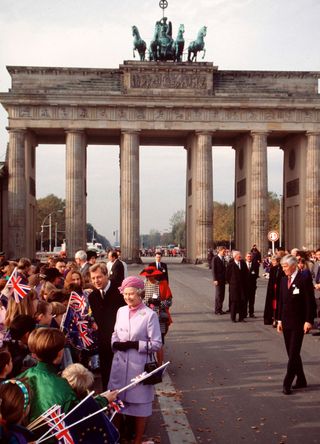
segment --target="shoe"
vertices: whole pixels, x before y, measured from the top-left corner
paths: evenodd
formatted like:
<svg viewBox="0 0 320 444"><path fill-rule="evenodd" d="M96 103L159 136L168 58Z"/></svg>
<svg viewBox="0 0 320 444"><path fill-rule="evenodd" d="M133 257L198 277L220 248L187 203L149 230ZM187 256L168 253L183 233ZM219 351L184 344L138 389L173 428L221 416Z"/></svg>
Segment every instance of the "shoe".
<svg viewBox="0 0 320 444"><path fill-rule="evenodd" d="M250 314L250 318L255 318L257 317L253 314Z"/></svg>
<svg viewBox="0 0 320 444"><path fill-rule="evenodd" d="M292 390L290 388L284 387L283 388L283 392L285 395L289 395L292 394Z"/></svg>
<svg viewBox="0 0 320 444"><path fill-rule="evenodd" d="M229 309L224 312L226 313L230 313L230 310Z"/></svg>
<svg viewBox="0 0 320 444"><path fill-rule="evenodd" d="M238 322L237 321L233 319L231 321L234 323Z"/></svg>
<svg viewBox="0 0 320 444"><path fill-rule="evenodd" d="M312 333L312 336L320 336L320 331Z"/></svg>
<svg viewBox="0 0 320 444"><path fill-rule="evenodd" d="M248 322L244 319L239 319L239 322Z"/></svg>
<svg viewBox="0 0 320 444"><path fill-rule="evenodd" d="M292 386L292 389L297 389L306 388L307 386L307 382L302 383L298 383L298 382Z"/></svg>
<svg viewBox="0 0 320 444"><path fill-rule="evenodd" d="M222 315L225 315L227 313L225 311L221 310L222 311L218 314Z"/></svg>

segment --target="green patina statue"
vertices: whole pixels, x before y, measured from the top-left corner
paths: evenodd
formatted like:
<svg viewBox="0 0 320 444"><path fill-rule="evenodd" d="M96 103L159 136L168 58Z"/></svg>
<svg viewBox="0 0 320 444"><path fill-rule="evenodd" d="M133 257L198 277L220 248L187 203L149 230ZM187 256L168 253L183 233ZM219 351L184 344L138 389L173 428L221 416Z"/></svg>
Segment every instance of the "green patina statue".
<svg viewBox="0 0 320 444"><path fill-rule="evenodd" d="M133 25L135 26L132 26L132 34L134 38L133 43L133 56L135 59L135 51L137 50L139 54L141 62L145 60L146 45L145 41L141 38L137 26Z"/></svg>
<svg viewBox="0 0 320 444"><path fill-rule="evenodd" d="M163 18L156 22L154 30L154 34L148 49L149 57L149 61L167 61L182 62L185 41L184 36L185 29L183 24L179 25L178 33L175 41L172 37L172 24L167 17L164 17L164 9L166 9L168 5L167 0L160 0L159 5L163 12ZM205 55L204 40L207 30L206 26L203 26L198 33L197 39L191 42L188 48L188 62L196 61L197 54L199 51L203 51L203 59ZM133 54L135 58L135 50L138 51L141 61L145 61L146 43L140 36L137 26L132 26L132 33L134 38L133 45Z"/></svg>

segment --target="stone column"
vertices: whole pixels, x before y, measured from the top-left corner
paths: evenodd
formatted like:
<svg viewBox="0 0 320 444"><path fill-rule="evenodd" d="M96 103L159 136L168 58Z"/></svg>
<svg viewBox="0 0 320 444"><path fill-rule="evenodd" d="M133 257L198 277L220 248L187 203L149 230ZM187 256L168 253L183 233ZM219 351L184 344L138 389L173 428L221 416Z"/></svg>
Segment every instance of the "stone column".
<svg viewBox="0 0 320 444"><path fill-rule="evenodd" d="M305 223L305 236L306 248L310 250L318 248L320 244L320 133L307 133L306 167L306 182L305 193L306 211L304 219Z"/></svg>
<svg viewBox="0 0 320 444"><path fill-rule="evenodd" d="M251 222L250 220L251 226L250 230L251 234L251 246L256 243L263 256L268 251L267 229L268 225L267 218L268 217L267 210L268 185L267 178L267 132L252 132L252 146L251 169L251 183L248 184L251 190Z"/></svg>
<svg viewBox="0 0 320 444"><path fill-rule="evenodd" d="M121 136L120 157L120 235L121 255L124 260L130 262L140 262L139 253L139 190L139 132L135 131L123 131Z"/></svg>
<svg viewBox="0 0 320 444"><path fill-rule="evenodd" d="M27 204L27 191L25 169L25 147L26 129L9 129L8 164L8 248L7 257L10 259L16 259L27 255L26 230L26 223L28 211Z"/></svg>
<svg viewBox="0 0 320 444"><path fill-rule="evenodd" d="M84 130L72 130L67 132L66 139L66 208L65 212L66 216L66 244L68 257L74 257L75 252L80 249L86 250L86 242L87 238L86 233L86 148L86 136Z"/></svg>
<svg viewBox="0 0 320 444"><path fill-rule="evenodd" d="M201 262L207 260L207 254L208 248L212 246L213 232L213 197L212 174L212 133L196 133L197 144L196 145L196 177L195 183L196 205L195 224L196 248L196 260Z"/></svg>

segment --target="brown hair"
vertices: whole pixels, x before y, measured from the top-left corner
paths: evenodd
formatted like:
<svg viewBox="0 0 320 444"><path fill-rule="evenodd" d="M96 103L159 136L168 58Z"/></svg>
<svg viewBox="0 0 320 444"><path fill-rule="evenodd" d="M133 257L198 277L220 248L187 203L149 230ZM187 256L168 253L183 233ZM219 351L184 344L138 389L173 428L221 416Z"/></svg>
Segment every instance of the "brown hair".
<svg viewBox="0 0 320 444"><path fill-rule="evenodd" d="M64 284L64 288L68 288L70 284L74 283L73 282L72 279L72 275L75 274L77 274L80 278L81 283L81 287L85 286L84 285L84 280L82 275L80 271L71 269L67 274L65 280Z"/></svg>
<svg viewBox="0 0 320 444"><path fill-rule="evenodd" d="M63 303L57 301L53 301L52 303L51 301L52 311L52 315L55 316L63 315L66 311L66 306L62 304Z"/></svg>
<svg viewBox="0 0 320 444"><path fill-rule="evenodd" d="M44 300L43 300L38 301L38 302L34 317L36 320L37 321L40 315L46 315L51 304L48 302Z"/></svg>
<svg viewBox="0 0 320 444"><path fill-rule="evenodd" d="M89 268L89 272L97 272L95 271L100 270L102 274L107 275L108 275L107 267L106 267L105 263L101 262L100 262L93 265Z"/></svg>
<svg viewBox="0 0 320 444"><path fill-rule="evenodd" d="M18 304L12 296L9 298L8 303L5 319L4 325L9 327L13 319L17 316L22 314L27 315L34 317L36 308L34 301L36 301L38 297L35 290L31 290Z"/></svg>
<svg viewBox="0 0 320 444"><path fill-rule="evenodd" d="M59 352L64 348L65 342L65 337L63 333L59 330L54 328L40 328L33 331L30 335L28 341L28 346L31 352L34 353L39 360L48 364L52 364L56 358Z"/></svg>
<svg viewBox="0 0 320 444"><path fill-rule="evenodd" d="M2 401L0 407L0 419L4 422L5 426L9 425L18 424L23 419L24 413L24 401L25 401L23 392L19 386L19 385L14 382L9 381L8 383L4 384L0 384L0 398Z"/></svg>
<svg viewBox="0 0 320 444"><path fill-rule="evenodd" d="M11 355L9 351L5 349L1 349L0 352L0 373L2 373L5 367L5 366L9 364L11 359Z"/></svg>

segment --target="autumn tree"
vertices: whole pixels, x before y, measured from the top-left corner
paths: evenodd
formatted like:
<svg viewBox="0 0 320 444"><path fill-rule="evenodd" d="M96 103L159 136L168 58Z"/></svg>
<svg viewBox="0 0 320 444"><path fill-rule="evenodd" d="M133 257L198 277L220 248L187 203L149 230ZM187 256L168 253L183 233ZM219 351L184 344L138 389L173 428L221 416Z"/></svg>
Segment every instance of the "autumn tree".
<svg viewBox="0 0 320 444"><path fill-rule="evenodd" d="M185 234L186 228L185 217L185 213L182 209L174 213L170 220L170 225L172 233L172 237L173 243L178 244L181 248L185 248Z"/></svg>
<svg viewBox="0 0 320 444"><path fill-rule="evenodd" d="M234 204L221 203L217 202L213 202L213 239L215 243L225 242L229 242L231 236L232 241L234 238Z"/></svg>

